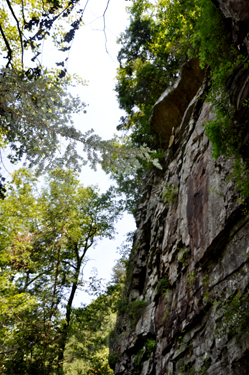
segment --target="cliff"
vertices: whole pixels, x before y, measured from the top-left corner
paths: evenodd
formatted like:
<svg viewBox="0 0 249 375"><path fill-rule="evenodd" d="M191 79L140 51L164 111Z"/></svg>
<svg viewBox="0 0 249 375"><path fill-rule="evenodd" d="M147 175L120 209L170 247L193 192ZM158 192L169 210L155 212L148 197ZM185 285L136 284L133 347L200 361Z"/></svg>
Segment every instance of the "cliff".
<svg viewBox="0 0 249 375"><path fill-rule="evenodd" d="M196 60L191 60L182 70L179 78L174 87L163 94L156 104L150 121L152 126L168 146L162 171L154 170L149 175L140 200L136 217L137 229L130 258L124 297L114 332L110 340L110 361L116 375L126 375L139 374L143 375L180 374L245 375L249 373L249 211L241 204L232 180L226 181L233 162L221 156L216 162L212 157L212 148L204 132L203 123L215 116L205 99L208 86L204 71L199 68ZM235 42L241 48L248 49L249 13L248 1L217 0L217 4L227 19ZM231 77L227 87L232 101L236 106L238 120L247 125L248 115L241 104L242 99L248 98L249 69L239 68ZM248 158L248 125L243 150L244 159Z"/></svg>

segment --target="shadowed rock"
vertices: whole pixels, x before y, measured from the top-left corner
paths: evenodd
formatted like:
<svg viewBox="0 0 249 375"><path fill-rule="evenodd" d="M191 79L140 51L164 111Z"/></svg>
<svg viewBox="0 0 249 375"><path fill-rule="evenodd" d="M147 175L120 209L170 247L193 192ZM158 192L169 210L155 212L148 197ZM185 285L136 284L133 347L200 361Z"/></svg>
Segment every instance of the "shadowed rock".
<svg viewBox="0 0 249 375"><path fill-rule="evenodd" d="M238 22L249 20L249 4L248 0L217 0L213 2L217 4L218 4L223 13L226 18L231 18L236 21L240 21Z"/></svg>
<svg viewBox="0 0 249 375"><path fill-rule="evenodd" d="M150 119L150 124L157 134L163 147L167 147L169 142L173 127L176 129L180 124L185 111L198 90L204 78L205 70L200 68L198 59L192 59L182 66L179 77L173 86L165 90L154 106L151 118Z"/></svg>

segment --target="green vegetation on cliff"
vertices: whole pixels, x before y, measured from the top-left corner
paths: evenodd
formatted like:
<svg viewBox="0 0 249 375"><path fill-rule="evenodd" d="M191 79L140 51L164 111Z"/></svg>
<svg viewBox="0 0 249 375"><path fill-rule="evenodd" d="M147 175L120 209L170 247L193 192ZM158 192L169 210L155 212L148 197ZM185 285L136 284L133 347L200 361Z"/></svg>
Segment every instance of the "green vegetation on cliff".
<svg viewBox="0 0 249 375"><path fill-rule="evenodd" d="M219 12L210 0L184 1L175 0L171 1L166 0L148 1L135 0L132 6L127 9L130 14L130 25L121 36L119 40L121 47L118 57L120 64L118 72L116 89L120 106L127 112L126 118L121 118L121 123L118 128L132 128L132 138L135 144L146 140L152 145L155 138L149 129L148 121L154 104L164 90L173 85L177 77L180 67L191 57L199 56L202 67L209 65L214 69L229 58L229 39L224 22Z"/></svg>
<svg viewBox="0 0 249 375"><path fill-rule="evenodd" d="M160 137L150 128L149 121L153 105L165 89L172 86L178 76L178 72L184 62L193 57L199 57L201 67L208 68L209 92L207 99L213 105L216 116L215 120L205 125L206 133L212 144L215 158L224 155L228 157L235 156L234 172L235 181L239 190L244 198L249 196L247 167L241 158L241 129L234 126L234 118L235 110L226 91L226 83L229 77L236 67L241 64L247 67L247 53L238 52L232 42L231 31L228 27L227 22L211 0L159 0L155 1L145 0L134 0L132 5L127 8L130 15L130 25L120 37L119 41L121 48L118 57L120 64L117 75L116 91L120 107L126 111L126 116L122 117L117 128L130 134L131 141L135 146L145 143L154 148L160 149Z"/></svg>

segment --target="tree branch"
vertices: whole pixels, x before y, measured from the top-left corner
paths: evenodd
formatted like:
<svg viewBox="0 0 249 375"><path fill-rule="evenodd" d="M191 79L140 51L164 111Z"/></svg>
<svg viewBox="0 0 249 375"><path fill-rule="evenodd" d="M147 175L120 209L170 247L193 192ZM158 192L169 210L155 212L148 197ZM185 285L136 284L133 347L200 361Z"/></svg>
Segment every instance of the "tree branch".
<svg viewBox="0 0 249 375"><path fill-rule="evenodd" d="M106 31L105 16L107 10L110 2L110 0L108 0L107 3L106 7L103 14L103 21L104 25L103 30L105 38L105 48L107 53L109 54L108 50L107 49L107 40Z"/></svg>
<svg viewBox="0 0 249 375"><path fill-rule="evenodd" d="M22 34L20 28L19 22L17 18L11 5L9 0L6 0L6 1L11 12L16 22L19 35L20 39L21 47L21 58L22 66L23 68L23 64L24 50L23 45Z"/></svg>
<svg viewBox="0 0 249 375"><path fill-rule="evenodd" d="M25 288L23 290L25 291L30 284L31 284L45 273L43 272L39 274L28 282L25 286ZM48 271L45 272L50 271L54 268L51 268L47 270Z"/></svg>
<svg viewBox="0 0 249 375"><path fill-rule="evenodd" d="M38 127L45 129L49 132L59 135L63 136L61 137L69 138L75 141L80 142L84 144L87 143L86 141L75 137L70 135L71 134L65 134L57 130L50 128L46 125L41 123L39 123L26 117L21 115L9 108L0 104L0 108L2 108L18 117L23 120L28 122ZM115 152L116 152L121 155L127 156L131 155L131 151L136 156L143 158L141 150L128 148L128 150L126 149L116 148ZM106 146L103 144L99 144L95 147L98 147L98 150L110 150L110 146L109 148L106 141L102 142L106 144ZM148 161L152 161L153 160L145 157L144 158L144 159ZM113 146L113 150L114 152L114 148Z"/></svg>
<svg viewBox="0 0 249 375"><path fill-rule="evenodd" d="M4 33L0 22L0 32L3 38L8 51L8 56L7 54L8 62L6 66L7 69L10 63L11 64L12 55L12 51L10 47L9 43Z"/></svg>

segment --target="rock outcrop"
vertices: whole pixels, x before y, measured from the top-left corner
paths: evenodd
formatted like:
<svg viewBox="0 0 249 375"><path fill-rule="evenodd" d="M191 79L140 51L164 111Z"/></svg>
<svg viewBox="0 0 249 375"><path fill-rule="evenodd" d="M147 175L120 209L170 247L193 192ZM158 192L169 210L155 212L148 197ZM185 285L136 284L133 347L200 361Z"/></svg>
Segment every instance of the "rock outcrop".
<svg viewBox="0 0 249 375"><path fill-rule="evenodd" d="M204 132L203 123L215 117L205 99L208 84L197 71L198 83L186 103L185 96L182 109L176 112L176 118L166 125L167 116L171 116L171 91L164 93L156 104L151 121L152 126L159 132L161 120L165 115L162 125L164 141L168 143L173 123L176 129L171 146L166 153L164 169L151 172L144 187L136 217L137 229L131 254L124 299L110 343L110 360L116 375L177 375L181 374L236 375L249 375L249 211L239 202L239 197L232 180L227 181L227 177L232 167L232 161L221 157L216 161L212 158L212 148ZM247 82L243 85L236 72L229 83L232 92L234 103L239 103L238 92L248 97ZM218 1L230 17L234 17L238 3L246 6L248 1ZM183 74L174 89L185 83ZM236 78L241 86L236 91Z"/></svg>
<svg viewBox="0 0 249 375"><path fill-rule="evenodd" d="M168 146L169 141L172 130L180 125L183 116L191 100L192 100L200 86L204 77L205 71L199 67L199 61L196 57L184 64L174 85L165 91L154 105L153 111L150 120L150 124L151 126L159 137L162 146Z"/></svg>

